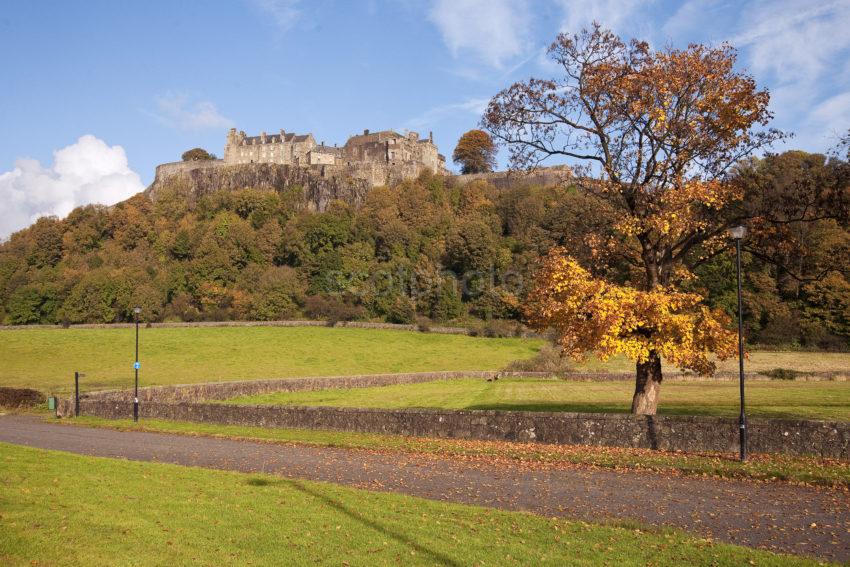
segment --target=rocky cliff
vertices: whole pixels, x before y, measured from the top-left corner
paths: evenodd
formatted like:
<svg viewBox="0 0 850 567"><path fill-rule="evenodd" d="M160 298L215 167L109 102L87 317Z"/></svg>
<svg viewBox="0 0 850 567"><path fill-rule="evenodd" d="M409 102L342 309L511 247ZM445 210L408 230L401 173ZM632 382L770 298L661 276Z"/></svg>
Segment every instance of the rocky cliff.
<svg viewBox="0 0 850 567"><path fill-rule="evenodd" d="M322 166L301 167L273 164L224 165L219 159L210 161L182 162L161 165L157 168L155 181L144 192L150 199L155 201L159 192L168 186L179 187L181 191L196 198L220 190L231 191L246 188L265 189L281 191L300 186L309 209L323 211L331 201L340 200L355 206L360 205L371 187L367 181L350 177L326 176Z"/></svg>

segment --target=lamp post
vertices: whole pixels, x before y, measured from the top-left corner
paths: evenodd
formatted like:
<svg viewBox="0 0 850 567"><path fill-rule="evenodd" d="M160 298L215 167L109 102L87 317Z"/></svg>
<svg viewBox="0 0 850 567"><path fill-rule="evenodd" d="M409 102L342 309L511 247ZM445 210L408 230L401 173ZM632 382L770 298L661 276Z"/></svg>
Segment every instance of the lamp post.
<svg viewBox="0 0 850 567"><path fill-rule="evenodd" d="M737 226L729 229L729 234L736 242L737 293L738 311L738 346L739 368L740 400L739 430L740 432L740 460L745 461L747 457L747 425L745 411L744 362L743 319L742 302L742 282L741 259L741 241L744 237L747 229L743 226Z"/></svg>
<svg viewBox="0 0 850 567"><path fill-rule="evenodd" d="M133 418L134 422L138 422L139 406L138 394L139 376L139 370L140 366L139 359L139 315L142 309L138 306L133 308L135 324L135 360L134 364L135 380L133 414Z"/></svg>

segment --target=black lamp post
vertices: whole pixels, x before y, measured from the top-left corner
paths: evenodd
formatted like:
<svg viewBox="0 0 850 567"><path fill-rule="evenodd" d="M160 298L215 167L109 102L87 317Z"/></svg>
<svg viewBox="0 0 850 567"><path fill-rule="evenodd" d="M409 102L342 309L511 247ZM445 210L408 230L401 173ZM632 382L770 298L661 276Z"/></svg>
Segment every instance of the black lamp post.
<svg viewBox="0 0 850 567"><path fill-rule="evenodd" d="M133 309L135 324L135 360L134 364L135 378L134 401L133 410L133 418L134 422L138 422L139 408L138 392L139 380L139 370L140 366L139 359L139 315L142 309L138 306Z"/></svg>
<svg viewBox="0 0 850 567"><path fill-rule="evenodd" d="M745 411L744 362L743 319L742 304L742 283L741 260L741 241L744 237L747 229L743 226L737 226L729 229L729 234L736 242L737 291L738 311L738 346L739 368L740 400L739 431L740 429L740 460L745 461L747 457L747 425Z"/></svg>

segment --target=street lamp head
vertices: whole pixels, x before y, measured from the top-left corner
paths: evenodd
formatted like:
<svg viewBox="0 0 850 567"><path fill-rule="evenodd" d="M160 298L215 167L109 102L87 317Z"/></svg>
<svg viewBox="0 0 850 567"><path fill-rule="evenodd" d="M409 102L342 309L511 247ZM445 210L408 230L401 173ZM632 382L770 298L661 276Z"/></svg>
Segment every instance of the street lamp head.
<svg viewBox="0 0 850 567"><path fill-rule="evenodd" d="M728 230L729 235L734 239L738 240L743 238L746 234L746 227L742 225L738 225L740 226L733 227Z"/></svg>
<svg viewBox="0 0 850 567"><path fill-rule="evenodd" d="M141 313L141 308L137 306L138 307L134 307L133 312L137 315Z"/></svg>

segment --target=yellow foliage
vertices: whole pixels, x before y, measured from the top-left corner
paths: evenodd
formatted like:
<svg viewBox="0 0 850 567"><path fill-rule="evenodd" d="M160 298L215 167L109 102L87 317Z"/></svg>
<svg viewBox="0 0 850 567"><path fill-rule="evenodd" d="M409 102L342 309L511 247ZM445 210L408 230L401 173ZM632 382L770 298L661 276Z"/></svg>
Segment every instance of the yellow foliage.
<svg viewBox="0 0 850 567"><path fill-rule="evenodd" d="M703 304L700 295L661 288L645 291L616 285L594 278L561 248L555 248L548 254L526 307L526 315L530 324L537 329L554 329L558 334L560 345L570 357L580 361L587 352L593 352L604 361L614 354L622 354L637 362L646 362L654 352L676 366L706 375L714 372L715 366L709 355L714 352L720 360L732 357L736 351L736 335L729 330L729 317L720 310L712 310Z"/></svg>

